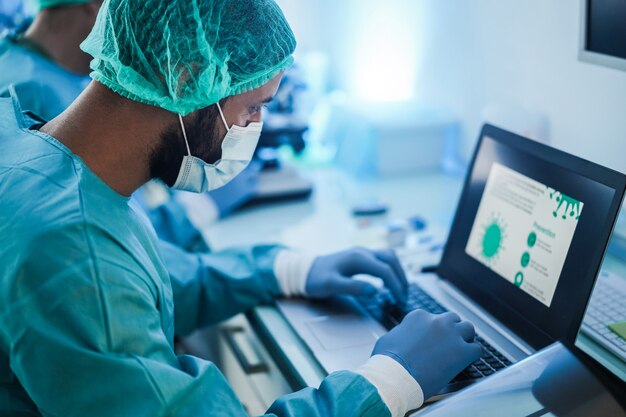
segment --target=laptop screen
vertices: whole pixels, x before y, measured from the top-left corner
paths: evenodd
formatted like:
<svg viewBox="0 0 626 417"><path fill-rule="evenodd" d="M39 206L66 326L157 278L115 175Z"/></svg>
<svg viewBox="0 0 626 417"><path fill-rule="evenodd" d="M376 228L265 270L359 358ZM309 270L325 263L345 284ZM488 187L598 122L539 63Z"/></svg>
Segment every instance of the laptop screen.
<svg viewBox="0 0 626 417"><path fill-rule="evenodd" d="M579 201L495 161L491 167L465 249L466 253L503 278L548 307L550 306L585 203Z"/></svg>
<svg viewBox="0 0 626 417"><path fill-rule="evenodd" d="M574 341L610 235L624 192L626 177L616 172L492 126L485 124L469 172L438 272L535 348L541 348L557 340Z"/></svg>

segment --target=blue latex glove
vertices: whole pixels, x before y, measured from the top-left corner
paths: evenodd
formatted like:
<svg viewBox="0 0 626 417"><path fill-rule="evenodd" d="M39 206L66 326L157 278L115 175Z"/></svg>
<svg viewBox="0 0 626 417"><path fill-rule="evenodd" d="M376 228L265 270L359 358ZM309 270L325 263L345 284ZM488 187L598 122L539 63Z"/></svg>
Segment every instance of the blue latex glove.
<svg viewBox="0 0 626 417"><path fill-rule="evenodd" d="M315 298L323 298L338 295L367 296L376 294L377 290L372 284L363 281L350 279L356 274L367 274L381 278L396 299L398 303L402 304L406 302L408 283L403 270L393 251L389 250L373 251L361 248L355 248L334 254L318 257L314 262L310 270L305 287L305 291L308 296Z"/></svg>
<svg viewBox="0 0 626 417"><path fill-rule="evenodd" d="M451 312L435 315L422 310L417 310L408 314L400 324L378 340L371 355L379 354L389 356L401 364L421 386L425 400L440 391L459 373L467 366L481 357L482 349L478 343L474 342L475 333L473 325L466 321L462 321L458 315Z"/></svg>
<svg viewBox="0 0 626 417"><path fill-rule="evenodd" d="M259 174L262 168L262 164L257 161L252 161L241 173L224 186L212 191L208 193L215 203L219 212L220 218L226 217L236 209L250 200L254 195L257 189L258 184Z"/></svg>

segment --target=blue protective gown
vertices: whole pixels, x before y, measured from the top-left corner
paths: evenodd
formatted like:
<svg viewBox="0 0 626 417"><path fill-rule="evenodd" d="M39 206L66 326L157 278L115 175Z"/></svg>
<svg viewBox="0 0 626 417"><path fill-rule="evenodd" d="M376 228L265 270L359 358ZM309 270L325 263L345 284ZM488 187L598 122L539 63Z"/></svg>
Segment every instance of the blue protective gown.
<svg viewBox="0 0 626 417"><path fill-rule="evenodd" d="M31 129L42 123L21 112L16 96L0 97L0 301L0 415L23 416L132 416L246 416L245 411L219 370L211 362L173 352L174 332L186 333L202 325L218 321L280 295L270 261L279 247L263 246L216 256L185 254L185 260L168 252L169 262L180 263L181 273L170 276L155 236L144 215L137 212L132 201L111 190L81 160L57 140ZM278 399L267 412L277 416L390 416L375 387L360 375L346 371L331 374L318 389L308 388Z"/></svg>
<svg viewBox="0 0 626 417"><path fill-rule="evenodd" d="M14 84L22 105L23 110L32 112L47 120L51 120L67 108L91 81L89 76L74 74L61 67L34 49L18 44L19 32L9 32L0 39L0 91L6 89L8 85Z"/></svg>

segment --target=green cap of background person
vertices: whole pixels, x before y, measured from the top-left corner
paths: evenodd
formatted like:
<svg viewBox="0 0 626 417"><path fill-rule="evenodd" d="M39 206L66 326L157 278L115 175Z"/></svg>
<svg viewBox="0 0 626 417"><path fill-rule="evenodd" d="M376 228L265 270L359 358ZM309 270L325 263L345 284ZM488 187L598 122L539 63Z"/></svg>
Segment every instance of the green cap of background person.
<svg viewBox="0 0 626 417"><path fill-rule="evenodd" d="M207 107L226 97L242 93L260 87L292 64L296 43L294 34L278 5L272 0L105 0L92 31L80 47L93 57L91 77L117 93L132 100L156 106L184 116L196 110Z"/></svg>
<svg viewBox="0 0 626 417"><path fill-rule="evenodd" d="M53 7L66 6L88 3L94 0L36 0L35 2L39 10L41 10Z"/></svg>

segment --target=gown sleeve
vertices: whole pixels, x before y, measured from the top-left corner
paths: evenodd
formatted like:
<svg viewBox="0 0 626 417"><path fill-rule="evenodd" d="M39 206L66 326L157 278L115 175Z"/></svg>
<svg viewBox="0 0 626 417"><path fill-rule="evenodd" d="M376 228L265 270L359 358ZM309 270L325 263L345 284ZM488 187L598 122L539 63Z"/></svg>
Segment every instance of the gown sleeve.
<svg viewBox="0 0 626 417"><path fill-rule="evenodd" d="M167 242L160 241L159 245L171 280L175 309L176 335L183 336L199 328L222 321L263 303L270 303L282 294L274 274L274 261L277 254L284 248L274 245L264 245L236 248L213 253L189 253Z"/></svg>
<svg viewBox="0 0 626 417"><path fill-rule="evenodd" d="M224 377L213 363L187 355L176 355L173 349L173 316L170 288L149 278L141 265L133 265L132 258L109 242L92 240L92 247L96 247L101 255L75 253L71 250L59 251L59 247L71 247L73 243L54 238L55 245L41 243L22 264L17 277L7 289L11 294L11 304L1 309L3 320L7 320L1 335L10 347L10 367L43 416L88 416L93 417L116 416L192 416L243 417L247 415L240 402ZM346 371L333 374L326 378L318 389L308 388L278 399L267 412L269 416L283 417L300 416L323 417L389 416L389 412L372 384L360 375ZM252 286L270 295L269 287L257 284ZM248 273L246 265L237 272L245 278ZM260 252L267 255L273 249L265 248ZM259 257L248 254L250 263ZM221 264L211 268L223 272Z"/></svg>

